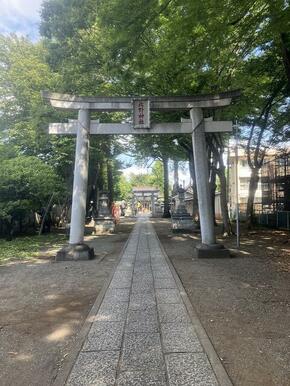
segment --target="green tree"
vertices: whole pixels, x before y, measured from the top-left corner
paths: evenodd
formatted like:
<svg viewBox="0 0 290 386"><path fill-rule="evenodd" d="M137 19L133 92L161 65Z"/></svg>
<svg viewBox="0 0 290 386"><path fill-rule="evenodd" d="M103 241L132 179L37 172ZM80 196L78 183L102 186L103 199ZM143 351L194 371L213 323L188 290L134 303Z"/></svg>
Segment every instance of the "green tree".
<svg viewBox="0 0 290 386"><path fill-rule="evenodd" d="M156 187L157 188L162 192L164 191L164 169L163 164L160 160L156 160L152 166L151 178L150 178L152 186Z"/></svg>
<svg viewBox="0 0 290 386"><path fill-rule="evenodd" d="M14 35L8 36L0 36L0 108L1 112L0 119L0 132L2 132L2 137L15 145L19 152L36 156L49 154L51 146L46 129L48 120L47 116L53 112L48 106L43 103L40 93L41 89L54 89L57 85L59 76L52 73L45 61L46 52L41 43L34 44L24 38L20 38Z"/></svg>
<svg viewBox="0 0 290 386"><path fill-rule="evenodd" d="M38 211L41 207L45 207L50 196L54 193L59 194L62 190L61 182L52 167L46 164L38 158L34 156L17 155L19 156L7 159L0 159L0 220L5 222L9 233L13 228L13 224L15 220L20 220L25 217L28 213Z"/></svg>
<svg viewBox="0 0 290 386"><path fill-rule="evenodd" d="M122 174L120 177L118 184L119 195L119 199L127 201L131 197L132 189L132 184L130 180L126 178L126 176Z"/></svg>
<svg viewBox="0 0 290 386"><path fill-rule="evenodd" d="M213 92L235 88L243 88L243 96L241 101L230 109L216 113L217 118L237 118L242 126L255 154L260 137L266 141L270 132L277 138L281 138L287 124L287 96L289 96L289 25L290 21L288 1L257 0L250 4L247 0L235 1L225 0L218 3L213 0L206 0L202 2L195 0L149 0L116 0L82 1L82 12L78 13L76 2L50 0L44 3L43 16L43 29L50 55L50 63L58 56L53 54L53 49L63 50L54 68L61 71L66 81L66 89L83 93L93 92L102 94L135 95L186 95ZM273 92L279 89L266 119L264 112ZM147 154L151 152L155 139L151 139L146 145ZM81 18L83 10L89 11L89 16L85 22ZM257 134L251 136L251 126ZM64 24L58 21L66 16ZM164 171L166 176L166 158ZM252 193L255 186L251 185ZM259 130L264 125L266 129ZM163 157L168 157L164 151Z"/></svg>

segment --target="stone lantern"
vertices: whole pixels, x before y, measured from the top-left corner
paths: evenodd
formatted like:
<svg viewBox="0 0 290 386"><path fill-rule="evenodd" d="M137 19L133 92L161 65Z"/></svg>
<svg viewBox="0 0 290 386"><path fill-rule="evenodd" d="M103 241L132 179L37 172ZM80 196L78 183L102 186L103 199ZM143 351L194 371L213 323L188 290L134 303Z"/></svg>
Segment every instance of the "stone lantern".
<svg viewBox="0 0 290 386"><path fill-rule="evenodd" d="M109 233L113 233L115 230L115 225L113 217L109 208L108 201L108 197L107 195L104 191L100 196L99 200L98 211L98 216L95 220L95 224L94 226L95 230L95 234Z"/></svg>
<svg viewBox="0 0 290 386"><path fill-rule="evenodd" d="M194 231L195 229L195 225L193 221L192 217L187 211L185 205L185 189L184 189L180 186L177 191L178 193L178 205L176 210L172 215L171 220L172 218L172 231L175 232L190 231Z"/></svg>

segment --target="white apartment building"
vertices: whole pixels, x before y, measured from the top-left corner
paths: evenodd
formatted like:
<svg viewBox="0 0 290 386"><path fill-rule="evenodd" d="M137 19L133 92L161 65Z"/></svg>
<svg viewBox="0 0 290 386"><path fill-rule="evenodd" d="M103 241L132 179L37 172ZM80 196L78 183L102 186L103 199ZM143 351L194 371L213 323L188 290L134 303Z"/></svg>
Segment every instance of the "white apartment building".
<svg viewBox="0 0 290 386"><path fill-rule="evenodd" d="M228 205L231 218L235 218L236 214L237 193L236 188L236 169L238 176L238 199L241 218L246 214L246 210L249 192L249 185L251 174L251 170L248 165L247 156L244 148L239 146L237 161L234 146L230 146L228 175L226 170L226 177L229 177L228 188ZM262 184L260 178L255 196L255 209L257 213L262 209ZM192 213L192 186L189 184L186 189L185 197L186 207L189 213ZM215 209L217 219L221 218L220 197L220 193L216 192ZM270 159L277 154L277 150L273 149L270 149L267 154L266 159ZM227 165L227 151L225 153L224 163Z"/></svg>
<svg viewBox="0 0 290 386"><path fill-rule="evenodd" d="M240 211L242 215L246 213L246 209L249 192L249 185L251 173L251 170L248 164L247 157L244 148L238 148L238 155L237 160L234 149L230 149L229 162L229 207L231 215L234 216L236 209L237 198L236 175L236 171L238 175L238 196ZM259 181L257 190L255 196L255 203L258 208L262 201L262 194L261 181Z"/></svg>

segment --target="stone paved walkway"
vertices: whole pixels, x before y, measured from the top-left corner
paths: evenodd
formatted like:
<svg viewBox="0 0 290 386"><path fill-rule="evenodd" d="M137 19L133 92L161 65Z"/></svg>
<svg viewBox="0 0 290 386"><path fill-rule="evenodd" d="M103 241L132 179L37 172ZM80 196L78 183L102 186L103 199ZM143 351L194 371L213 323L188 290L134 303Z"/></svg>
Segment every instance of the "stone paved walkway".
<svg viewBox="0 0 290 386"><path fill-rule="evenodd" d="M212 368L197 336L186 308L180 295L180 290L168 265L159 241L153 227L146 218L140 218L134 228L100 307L94 318L92 326L67 382L68 386L93 385L143 386L151 385L162 386L166 385L173 386L191 385L200 386L213 386L219 384Z"/></svg>

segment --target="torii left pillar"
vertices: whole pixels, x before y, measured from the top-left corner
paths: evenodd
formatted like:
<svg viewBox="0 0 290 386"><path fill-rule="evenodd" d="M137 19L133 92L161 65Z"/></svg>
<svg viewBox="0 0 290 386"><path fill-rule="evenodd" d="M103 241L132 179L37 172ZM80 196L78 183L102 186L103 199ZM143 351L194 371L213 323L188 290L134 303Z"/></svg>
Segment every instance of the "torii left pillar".
<svg viewBox="0 0 290 386"><path fill-rule="evenodd" d="M88 174L89 152L90 115L90 110L86 109L81 109L78 113L78 127L76 145L73 188L71 219L69 245L60 250L57 254L56 260L86 260L94 258L94 250L84 243L84 235L86 211L87 191Z"/></svg>

